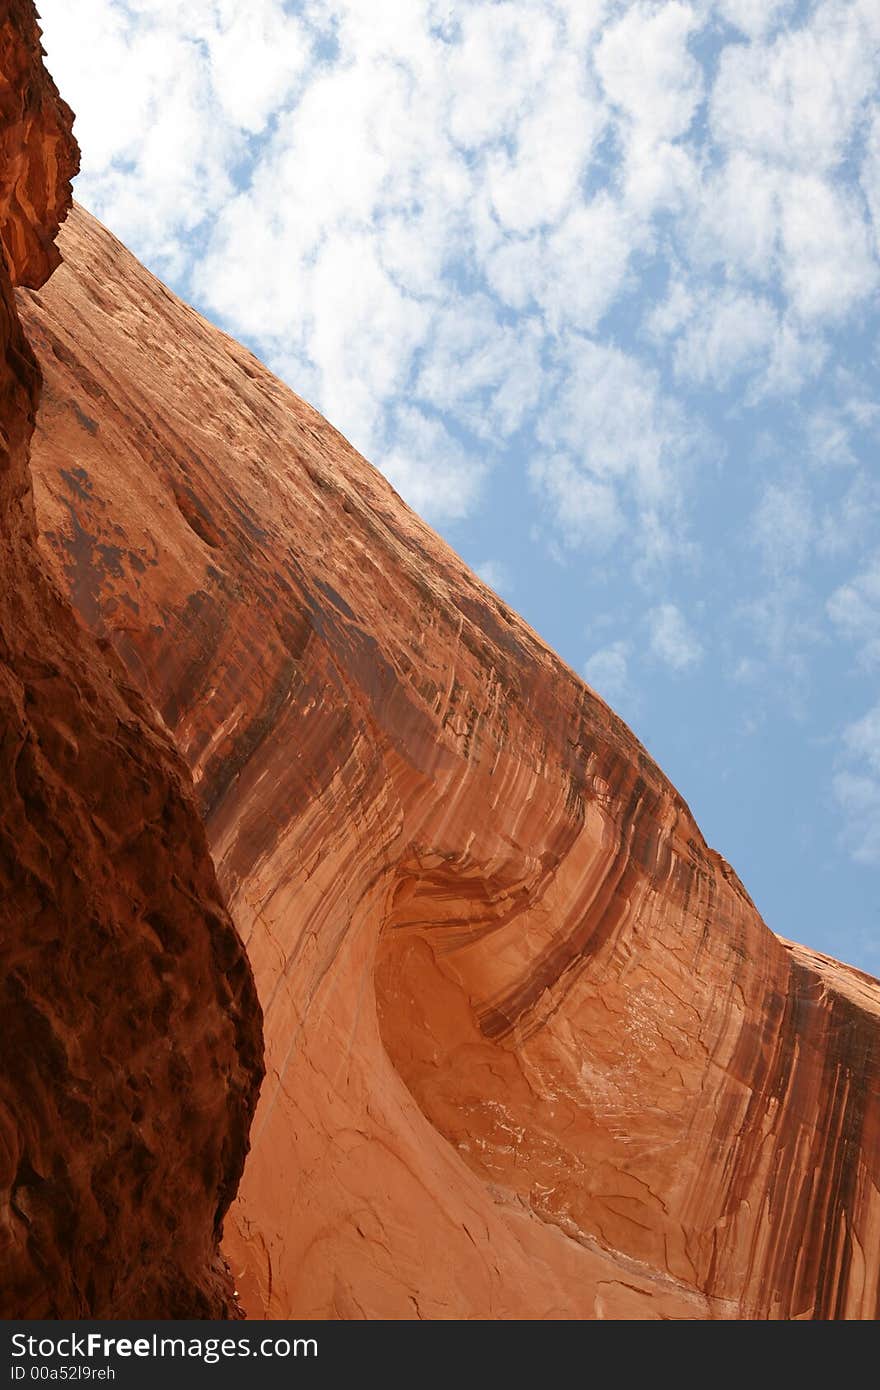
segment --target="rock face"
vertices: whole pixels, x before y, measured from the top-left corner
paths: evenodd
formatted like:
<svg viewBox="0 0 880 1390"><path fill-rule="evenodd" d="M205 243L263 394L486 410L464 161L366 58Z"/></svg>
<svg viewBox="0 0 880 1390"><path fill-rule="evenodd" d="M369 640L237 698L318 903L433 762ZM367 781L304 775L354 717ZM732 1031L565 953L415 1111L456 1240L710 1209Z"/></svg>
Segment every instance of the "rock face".
<svg viewBox="0 0 880 1390"><path fill-rule="evenodd" d="M41 286L60 259L52 240L67 209L78 155L68 111L42 67L39 34L31 0L12 0L0 21L0 673L0 1315L5 1317L234 1315L231 1284L217 1247L222 1218L239 1182L261 1071L260 1013L248 964L217 887L188 771L109 646L86 632L51 579L38 548L28 455L40 388L40 372L17 316L13 285ZM65 458L64 470L74 477L78 462Z"/></svg>
<svg viewBox="0 0 880 1390"><path fill-rule="evenodd" d="M192 772L220 882L253 964L266 1020L267 1071L243 1182L226 1227L225 1247L251 1315L369 1318L869 1318L878 1315L880 985L772 935L728 864L705 844L686 806L627 728L406 506L346 441L248 354L175 299L87 214L76 208L60 236L65 263L40 294L21 293L19 304L46 378L33 452L41 543L60 586L162 716Z"/></svg>

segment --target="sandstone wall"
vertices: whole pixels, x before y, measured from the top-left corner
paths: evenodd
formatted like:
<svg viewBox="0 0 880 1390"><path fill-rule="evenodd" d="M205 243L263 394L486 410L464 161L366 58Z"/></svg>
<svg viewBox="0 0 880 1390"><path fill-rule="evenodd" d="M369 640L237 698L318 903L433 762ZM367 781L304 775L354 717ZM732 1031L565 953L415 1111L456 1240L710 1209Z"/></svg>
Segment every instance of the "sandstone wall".
<svg viewBox="0 0 880 1390"><path fill-rule="evenodd" d="M732 869L704 841L687 807L625 725L423 524L337 432L240 348L171 296L94 220L77 208L60 236L66 262L43 291L20 299L47 380L33 449L42 546L59 582L164 719L192 771L219 878L254 967L266 1022L267 1071L247 1167L224 1241L251 1314L341 1317L875 1317L878 1309L878 983L782 942L765 926Z"/></svg>

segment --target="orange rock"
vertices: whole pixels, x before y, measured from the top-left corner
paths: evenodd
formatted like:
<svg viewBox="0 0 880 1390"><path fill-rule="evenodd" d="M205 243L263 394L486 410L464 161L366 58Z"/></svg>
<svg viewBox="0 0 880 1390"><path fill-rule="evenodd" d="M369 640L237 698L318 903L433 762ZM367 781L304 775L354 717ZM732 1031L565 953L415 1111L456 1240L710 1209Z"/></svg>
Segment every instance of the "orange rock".
<svg viewBox="0 0 880 1390"><path fill-rule="evenodd" d="M360 1318L868 1318L878 1315L880 985L781 941L766 928L733 871L704 841L684 803L625 725L409 509L337 432L246 352L173 297L87 214L77 208L60 236L66 262L43 292L19 296L47 380L33 452L43 552L86 622L110 642L169 728L192 771L220 881L254 966L266 1021L267 1071L242 1184L224 1244L251 1315Z"/></svg>
<svg viewBox="0 0 880 1390"><path fill-rule="evenodd" d="M43 66L39 27L32 0L7 0L0 22L0 71L4 80L0 89L0 243L13 283L38 288L61 260L54 238L71 204L71 180L79 168L79 149L72 135L73 116Z"/></svg>
<svg viewBox="0 0 880 1390"><path fill-rule="evenodd" d="M247 960L218 891L187 769L109 646L88 635L50 578L37 545L28 453L40 388L40 373L16 313L12 283L40 286L59 260L52 239L67 208L78 155L67 110L41 64L39 33L31 0L12 0L0 21L0 673L0 1313L3 1317L224 1316L238 1313L217 1243L222 1219L240 1177L261 1069L260 1013ZM64 473L75 478L78 462L64 457Z"/></svg>

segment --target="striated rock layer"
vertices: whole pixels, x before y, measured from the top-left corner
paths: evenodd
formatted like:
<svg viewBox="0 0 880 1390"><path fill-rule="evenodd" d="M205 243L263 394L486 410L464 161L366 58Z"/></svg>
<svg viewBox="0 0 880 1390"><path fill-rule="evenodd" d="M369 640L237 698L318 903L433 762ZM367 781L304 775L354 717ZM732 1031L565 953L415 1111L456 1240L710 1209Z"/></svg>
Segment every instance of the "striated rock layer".
<svg viewBox="0 0 880 1390"><path fill-rule="evenodd" d="M37 544L28 454L41 378L16 312L13 284L40 287L60 259L52 241L70 202L70 178L78 165L69 112L42 67L37 24L31 0L12 0L0 16L0 764L0 1313L5 1317L226 1315L238 1311L217 1245L222 1218L239 1181L261 1070L260 1012L247 962L220 896L185 765L108 645L87 634L50 578Z"/></svg>
<svg viewBox="0 0 880 1390"><path fill-rule="evenodd" d="M326 422L236 345L175 299L87 214L77 208L60 236L65 262L44 291L19 297L47 381L33 450L43 551L86 622L111 644L168 726L192 771L219 877L254 967L266 1021L267 1071L242 1184L224 1242L250 1314L358 1318L872 1318L878 1313L880 985L850 969L783 942L767 929L730 866L705 844L685 804L623 723L400 501L391 488Z"/></svg>

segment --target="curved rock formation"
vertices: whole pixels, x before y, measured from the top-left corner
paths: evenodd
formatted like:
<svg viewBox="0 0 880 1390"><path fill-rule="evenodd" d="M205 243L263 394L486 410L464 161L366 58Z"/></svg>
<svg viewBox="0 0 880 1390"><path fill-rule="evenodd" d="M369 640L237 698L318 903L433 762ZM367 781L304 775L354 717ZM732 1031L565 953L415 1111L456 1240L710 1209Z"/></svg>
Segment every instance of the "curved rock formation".
<svg viewBox="0 0 880 1390"><path fill-rule="evenodd" d="M31 0L12 0L0 21L0 561L0 1133L0 1312L5 1317L224 1316L238 1311L217 1245L223 1216L238 1184L261 1071L260 1013L247 960L220 896L186 768L109 646L86 633L49 577L37 543L28 455L41 377L16 312L12 284L40 287L60 259L52 240L70 202L70 178L78 165L69 112L42 67L38 30Z"/></svg>
<svg viewBox="0 0 880 1390"><path fill-rule="evenodd" d="M253 962L266 1019L268 1074L225 1244L250 1313L326 1317L640 1317L856 1318L877 1316L880 1135L878 983L781 941L766 928L733 871L703 840L685 804L618 718L406 506L345 440L247 353L174 298L87 214L77 209L61 235L66 262L43 293L20 298L47 379L35 445L38 511L45 553L88 624L109 641L168 725L192 771L221 883Z"/></svg>

